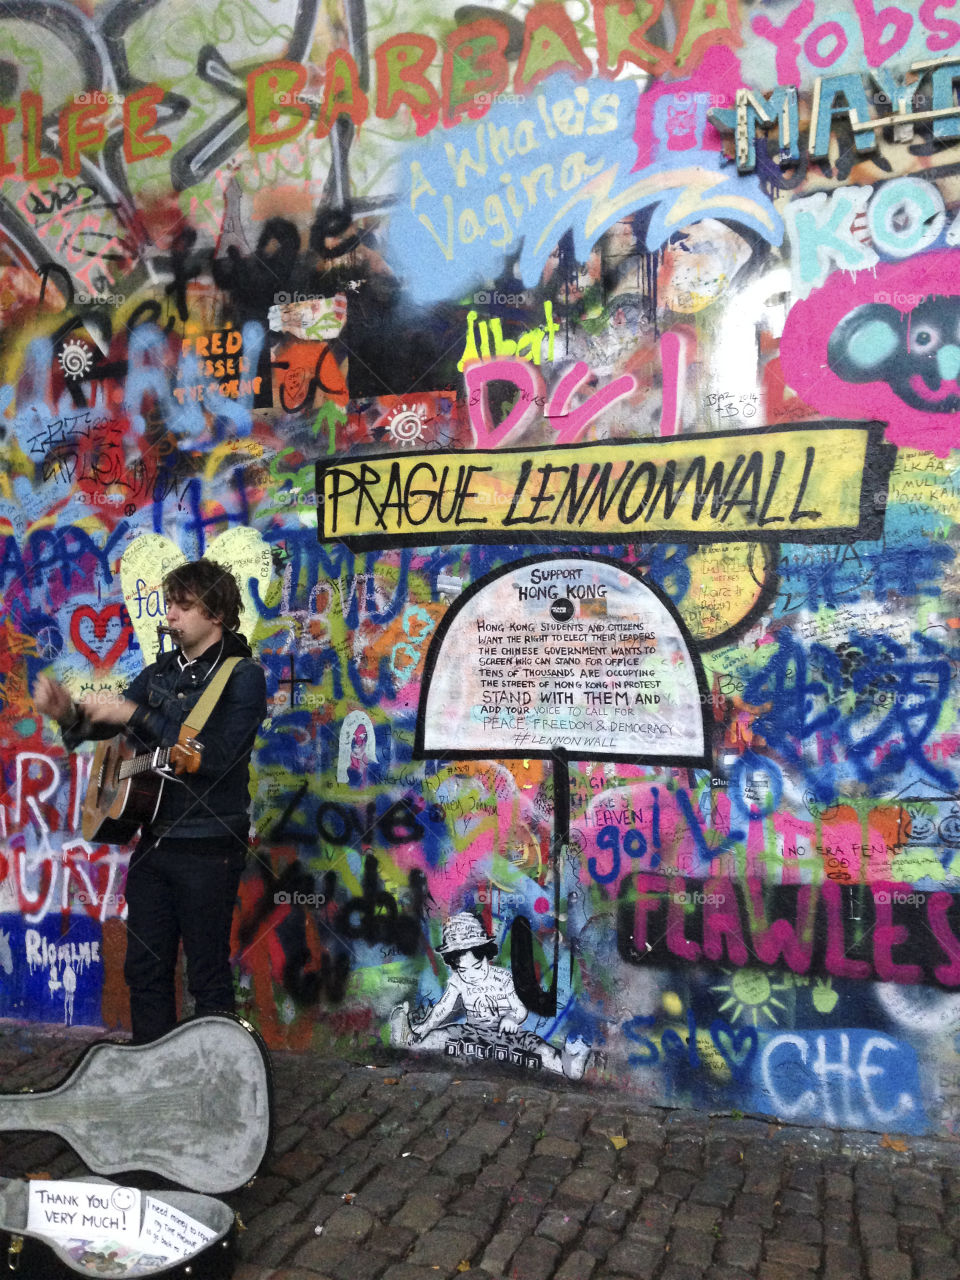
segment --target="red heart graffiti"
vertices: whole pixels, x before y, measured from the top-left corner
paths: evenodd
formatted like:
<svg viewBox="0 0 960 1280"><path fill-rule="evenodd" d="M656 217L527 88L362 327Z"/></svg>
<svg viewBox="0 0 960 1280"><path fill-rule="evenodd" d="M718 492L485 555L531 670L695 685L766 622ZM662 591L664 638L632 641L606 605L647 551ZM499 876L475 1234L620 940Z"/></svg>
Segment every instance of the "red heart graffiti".
<svg viewBox="0 0 960 1280"><path fill-rule="evenodd" d="M88 605L81 606L75 610L70 622L70 636L77 650L97 667L110 667L124 651L133 633L133 629L124 605L120 604L111 604L98 611ZM81 634L81 624L86 619L90 619L93 625L94 640L105 640L109 621L115 617L119 618L121 622L120 634L106 653L99 653L88 644Z"/></svg>

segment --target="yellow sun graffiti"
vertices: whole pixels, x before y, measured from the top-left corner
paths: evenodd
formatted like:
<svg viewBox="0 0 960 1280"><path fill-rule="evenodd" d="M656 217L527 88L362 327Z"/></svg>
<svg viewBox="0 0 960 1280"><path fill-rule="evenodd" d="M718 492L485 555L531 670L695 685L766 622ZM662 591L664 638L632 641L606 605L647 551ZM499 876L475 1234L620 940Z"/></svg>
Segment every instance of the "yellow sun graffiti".
<svg viewBox="0 0 960 1280"><path fill-rule="evenodd" d="M744 1014L756 1027L762 1017L777 1025L778 1019L774 1009L786 1011L787 1006L773 993L787 991L794 985L789 981L772 983L764 973L758 970L743 969L732 972L724 969L731 981L712 986L711 990L727 997L718 1010L725 1015L730 1009L729 1022L736 1023Z"/></svg>

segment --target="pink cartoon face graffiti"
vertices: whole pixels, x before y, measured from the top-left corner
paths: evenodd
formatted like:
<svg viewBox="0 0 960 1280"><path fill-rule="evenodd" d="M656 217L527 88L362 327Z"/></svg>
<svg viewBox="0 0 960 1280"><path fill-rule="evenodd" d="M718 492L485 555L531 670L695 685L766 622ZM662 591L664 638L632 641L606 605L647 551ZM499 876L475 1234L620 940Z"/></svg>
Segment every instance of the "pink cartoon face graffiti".
<svg viewBox="0 0 960 1280"><path fill-rule="evenodd" d="M790 308L781 338L781 362L785 379L807 405L830 416L873 417L886 423L886 439L894 444L920 448L943 457L960 442L956 413L960 410L960 290L952 292L960 263L960 254L954 249L934 251L854 275L836 270L822 286Z"/></svg>
<svg viewBox="0 0 960 1280"><path fill-rule="evenodd" d="M833 331L828 346L828 360L831 370L846 382L861 383L883 381L906 404L916 409L934 413L956 413L960 407L960 296L933 296L923 300L909 312L904 312L884 302L876 302L856 307L843 318Z"/></svg>

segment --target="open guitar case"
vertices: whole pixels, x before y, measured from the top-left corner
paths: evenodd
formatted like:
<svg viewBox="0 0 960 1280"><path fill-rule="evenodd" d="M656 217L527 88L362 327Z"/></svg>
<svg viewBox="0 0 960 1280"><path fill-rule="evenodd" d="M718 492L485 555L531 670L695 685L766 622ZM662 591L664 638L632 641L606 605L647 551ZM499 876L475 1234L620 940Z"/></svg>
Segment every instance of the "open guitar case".
<svg viewBox="0 0 960 1280"><path fill-rule="evenodd" d="M0 1274L18 1273L25 1280L73 1280L77 1276L162 1277L167 1280L228 1280L235 1268L236 1214L218 1195L238 1190L256 1176L266 1157L272 1136L273 1099L269 1060L265 1046L252 1027L235 1015L217 1014L188 1019L158 1041L142 1046L103 1040L88 1046L60 1083L50 1089L0 1095L0 1130L37 1131L57 1134L69 1144L93 1173L112 1177L128 1172L155 1174L185 1190L148 1190L142 1195L193 1218L215 1234L212 1239L176 1261L144 1255L133 1266L120 1263L107 1251L67 1249L64 1241L27 1228L29 1181L0 1177ZM118 1183L90 1176L83 1183L101 1183L111 1194Z"/></svg>

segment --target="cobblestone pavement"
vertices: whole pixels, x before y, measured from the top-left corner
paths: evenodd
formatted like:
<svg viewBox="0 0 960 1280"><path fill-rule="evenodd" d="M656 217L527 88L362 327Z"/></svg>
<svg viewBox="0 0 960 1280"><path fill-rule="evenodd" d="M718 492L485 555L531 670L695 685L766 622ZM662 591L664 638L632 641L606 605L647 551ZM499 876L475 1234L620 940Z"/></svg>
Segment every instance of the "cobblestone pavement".
<svg viewBox="0 0 960 1280"><path fill-rule="evenodd" d="M643 1106L613 1092L485 1070L423 1069L423 1063L371 1068L308 1054L277 1053L273 1057L276 1092L276 1142L257 1181L228 1198L244 1222L236 1280L443 1280L466 1274L474 1280L675 1280L950 1280L960 1277L960 1147L953 1142L784 1126L759 1120ZM58 1081L94 1032L0 1024L0 1065L7 1092ZM50 1135L0 1134L0 1174L13 1177L41 1171L55 1177L83 1176L83 1166L60 1140Z"/></svg>

